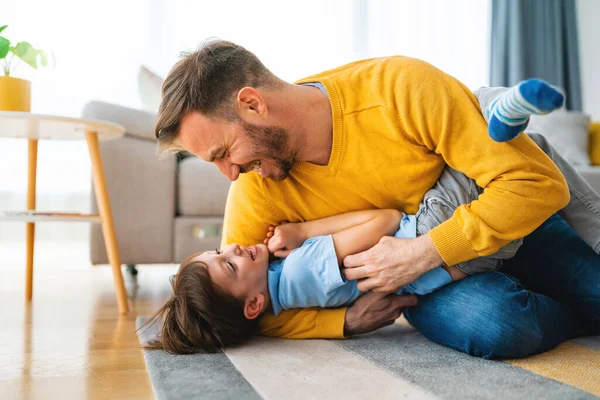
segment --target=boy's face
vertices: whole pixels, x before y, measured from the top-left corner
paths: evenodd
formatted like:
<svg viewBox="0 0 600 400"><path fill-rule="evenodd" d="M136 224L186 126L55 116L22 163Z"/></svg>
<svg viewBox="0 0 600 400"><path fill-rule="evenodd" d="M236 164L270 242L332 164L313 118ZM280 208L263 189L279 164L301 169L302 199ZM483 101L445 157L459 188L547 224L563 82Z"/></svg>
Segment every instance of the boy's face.
<svg viewBox="0 0 600 400"><path fill-rule="evenodd" d="M206 263L210 277L214 284L234 297L239 300L244 301L257 295L268 292L267 272L269 264L269 253L267 247L263 244L243 248L236 244L232 244L224 248L218 253L214 251L207 251L195 257L194 259Z"/></svg>

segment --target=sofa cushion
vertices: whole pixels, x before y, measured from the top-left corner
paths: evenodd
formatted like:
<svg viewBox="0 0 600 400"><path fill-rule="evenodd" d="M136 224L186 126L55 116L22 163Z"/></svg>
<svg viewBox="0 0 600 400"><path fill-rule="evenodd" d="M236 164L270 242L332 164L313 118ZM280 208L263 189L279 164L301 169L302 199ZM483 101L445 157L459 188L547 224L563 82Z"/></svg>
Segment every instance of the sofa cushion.
<svg viewBox="0 0 600 400"><path fill-rule="evenodd" d="M82 117L88 119L97 119L104 120L119 124L125 127L127 135L152 141L156 140L154 133L154 129L156 122L156 113L131 108L119 105L98 101L90 101L84 107L82 111Z"/></svg>
<svg viewBox="0 0 600 400"><path fill-rule="evenodd" d="M161 102L161 92L164 79L149 69L148 67L141 65L138 71L137 81L139 97L143 109L153 113L157 113Z"/></svg>
<svg viewBox="0 0 600 400"><path fill-rule="evenodd" d="M174 255L173 262L179 263L192 254L221 247L221 238L223 221L223 217L193 217L181 216L175 218L173 227L174 233L174 240L173 247Z"/></svg>
<svg viewBox="0 0 600 400"><path fill-rule="evenodd" d="M177 206L178 214L184 216L222 216L224 213L226 201L230 183L221 173L215 165L204 161L196 157L186 157L178 163L178 189Z"/></svg>
<svg viewBox="0 0 600 400"><path fill-rule="evenodd" d="M559 110L547 115L541 116L533 115L525 132L536 132L546 137L552 146L556 148L557 152L573 165L590 165L590 158L588 153L589 135L589 127L590 121L588 116L579 112L563 110Z"/></svg>

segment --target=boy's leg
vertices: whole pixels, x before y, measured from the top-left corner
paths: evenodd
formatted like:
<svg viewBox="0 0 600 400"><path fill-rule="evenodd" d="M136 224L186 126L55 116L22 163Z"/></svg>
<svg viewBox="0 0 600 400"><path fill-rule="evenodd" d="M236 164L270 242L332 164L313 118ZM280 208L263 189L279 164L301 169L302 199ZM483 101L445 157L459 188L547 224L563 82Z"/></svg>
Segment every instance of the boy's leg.
<svg viewBox="0 0 600 400"><path fill-rule="evenodd" d="M404 314L409 322L428 338L437 343L476 356L486 358L519 358L546 351L571 338L581 334L579 319L570 307L560 303L550 297L527 290L515 277L499 272L488 272L469 277L444 287L433 293L420 297L418 306L406 308Z"/></svg>
<svg viewBox="0 0 600 400"><path fill-rule="evenodd" d="M506 261L501 271L516 277L529 289L548 296L564 304L568 305L579 315L587 320L589 333L600 334L600 255L596 254L559 215L555 214L524 239L524 243L514 258Z"/></svg>
<svg viewBox="0 0 600 400"><path fill-rule="evenodd" d="M564 99L563 95L546 82L538 79L528 79L510 88L481 88L474 92L480 103L481 110L488 125L488 131L492 139L501 142L509 141L519 135L527 126L530 116L534 114L546 114L562 106Z"/></svg>
<svg viewBox="0 0 600 400"><path fill-rule="evenodd" d="M556 164L563 174L569 186L571 197L570 204L558 212L596 253L600 254L600 197L585 180L567 161L562 158L543 136L526 129L525 131ZM512 89L496 87L494 88L481 88L474 92L480 104L484 117L489 125L491 116L490 110L493 104L508 93Z"/></svg>
<svg viewBox="0 0 600 400"><path fill-rule="evenodd" d="M566 207L559 211L559 214L596 253L600 254L600 196L574 168L567 161L563 159L541 134L525 131L531 138L554 162L562 172L568 184L570 193L570 202Z"/></svg>
<svg viewBox="0 0 600 400"><path fill-rule="evenodd" d="M446 167L433 188L426 193L416 215L417 233L421 236L451 217L459 206L470 203L478 198L480 191L474 180L448 166ZM478 258L458 264L456 267L468 275L497 270L502 264L502 260L513 257L524 239L518 239L502 247L499 251L492 255Z"/></svg>

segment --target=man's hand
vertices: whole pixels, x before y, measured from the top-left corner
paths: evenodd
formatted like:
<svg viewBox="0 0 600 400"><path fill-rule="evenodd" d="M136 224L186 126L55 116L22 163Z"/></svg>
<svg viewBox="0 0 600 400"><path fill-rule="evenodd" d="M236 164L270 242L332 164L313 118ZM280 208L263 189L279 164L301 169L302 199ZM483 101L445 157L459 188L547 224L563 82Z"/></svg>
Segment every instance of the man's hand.
<svg viewBox="0 0 600 400"><path fill-rule="evenodd" d="M282 221L278 227L270 226L267 235L267 237L264 242L267 246L270 252L274 254L277 257L287 257L291 251L301 246L307 238L302 228L302 223L290 223L287 221Z"/></svg>
<svg viewBox="0 0 600 400"><path fill-rule="evenodd" d="M391 324L401 315L405 307L418 305L418 301L416 295L406 295L402 296L394 295L387 295L380 293L372 292L368 292L357 299L354 304L347 309L345 317L344 332L345 337L370 332Z"/></svg>
<svg viewBox="0 0 600 400"><path fill-rule="evenodd" d="M444 264L443 260L436 249L428 234L414 239L403 239L391 237L384 237L372 248L363 252L345 257L344 262L345 269L344 274L348 280L359 280L358 289L362 291L372 290L376 292L391 293L396 291L403 286L409 284L428 271Z"/></svg>

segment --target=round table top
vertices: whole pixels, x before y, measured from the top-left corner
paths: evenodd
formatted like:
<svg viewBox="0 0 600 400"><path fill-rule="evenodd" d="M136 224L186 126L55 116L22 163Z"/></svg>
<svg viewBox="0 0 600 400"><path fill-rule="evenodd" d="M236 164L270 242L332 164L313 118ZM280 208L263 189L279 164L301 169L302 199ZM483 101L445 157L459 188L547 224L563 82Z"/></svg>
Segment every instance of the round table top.
<svg viewBox="0 0 600 400"><path fill-rule="evenodd" d="M0 111L0 137L35 139L66 140L86 140L85 132L97 132L99 140L104 141L117 139L125 134L125 128L120 125L111 122L49 115L35 114L28 112Z"/></svg>

